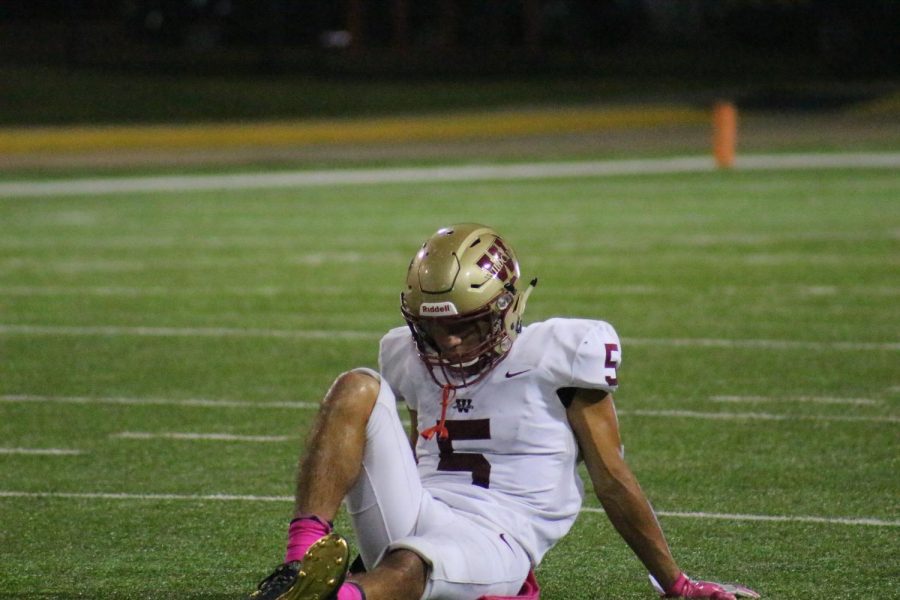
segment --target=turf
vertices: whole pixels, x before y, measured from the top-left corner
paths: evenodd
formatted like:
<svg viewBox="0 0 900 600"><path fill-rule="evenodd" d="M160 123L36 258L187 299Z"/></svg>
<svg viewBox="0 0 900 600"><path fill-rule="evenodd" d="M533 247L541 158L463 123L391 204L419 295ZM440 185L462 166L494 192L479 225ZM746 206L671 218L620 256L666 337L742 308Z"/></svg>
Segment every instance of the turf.
<svg viewBox="0 0 900 600"><path fill-rule="evenodd" d="M541 278L529 306L529 321L565 314L612 321L623 338L624 358L618 402L627 457L657 509L677 559L693 575L746 582L769 598L900 598L900 435L897 295L900 174L875 169L657 175L561 180L322 187L305 189L0 200L0 447L78 449L78 455L0 455L0 596L14 598L226 598L245 594L281 557L296 457L313 412L298 403L317 402L337 373L355 365L374 365L379 333L401 323L396 304L407 261L423 238L442 224L466 220L488 222L503 231L519 252L525 275ZM547 600L653 598L644 571L601 514L587 511L537 571ZM286 441L243 442L126 438L121 432L181 432L284 436ZM687 518L673 512L788 517L783 521ZM259 499L210 499L217 494L267 497ZM2 496L2 492L36 492L47 496ZM211 407L191 400L235 401ZM125 498L80 495L133 493ZM817 522L797 517L851 520ZM350 533L343 514L337 527Z"/></svg>

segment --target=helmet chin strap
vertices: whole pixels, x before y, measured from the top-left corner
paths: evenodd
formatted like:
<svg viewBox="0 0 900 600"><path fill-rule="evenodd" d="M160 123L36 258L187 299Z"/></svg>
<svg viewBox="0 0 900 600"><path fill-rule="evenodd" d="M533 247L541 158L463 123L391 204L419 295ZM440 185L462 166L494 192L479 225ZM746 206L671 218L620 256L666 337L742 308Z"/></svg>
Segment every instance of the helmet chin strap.
<svg viewBox="0 0 900 600"><path fill-rule="evenodd" d="M456 388L446 383L442 388L441 413L439 421L436 425L419 433L424 439L429 440L437 434L439 439L443 440L449 437L449 432L446 426L446 418L448 406L455 396Z"/></svg>

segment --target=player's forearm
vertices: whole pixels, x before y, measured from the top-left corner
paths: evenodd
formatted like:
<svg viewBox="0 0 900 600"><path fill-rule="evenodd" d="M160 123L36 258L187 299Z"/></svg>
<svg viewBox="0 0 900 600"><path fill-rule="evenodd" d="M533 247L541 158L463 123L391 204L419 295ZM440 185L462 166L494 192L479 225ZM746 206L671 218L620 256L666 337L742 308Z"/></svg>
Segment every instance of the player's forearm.
<svg viewBox="0 0 900 600"><path fill-rule="evenodd" d="M650 573L664 586L672 585L681 572L672 556L662 530L650 505L634 477L629 472L611 480L602 488L597 490L597 495L612 524Z"/></svg>

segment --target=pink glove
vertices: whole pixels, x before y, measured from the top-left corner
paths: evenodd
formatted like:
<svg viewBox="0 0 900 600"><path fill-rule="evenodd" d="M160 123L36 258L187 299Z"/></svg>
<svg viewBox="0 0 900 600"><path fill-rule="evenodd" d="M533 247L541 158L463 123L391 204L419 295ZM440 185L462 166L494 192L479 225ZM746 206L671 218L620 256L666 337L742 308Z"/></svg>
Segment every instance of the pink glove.
<svg viewBox="0 0 900 600"><path fill-rule="evenodd" d="M758 593L741 585L731 584L722 584L704 581L693 581L682 572L675 583L667 590L663 590L651 575L651 582L663 598L709 598L713 600L736 600L740 598L761 598Z"/></svg>

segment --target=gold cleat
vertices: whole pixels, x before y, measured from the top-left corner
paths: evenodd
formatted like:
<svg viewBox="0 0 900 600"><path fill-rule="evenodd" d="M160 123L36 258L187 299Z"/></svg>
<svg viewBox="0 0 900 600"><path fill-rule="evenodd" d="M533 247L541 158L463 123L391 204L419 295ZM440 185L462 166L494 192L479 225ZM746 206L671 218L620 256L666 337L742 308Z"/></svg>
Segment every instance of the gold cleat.
<svg viewBox="0 0 900 600"><path fill-rule="evenodd" d="M345 580L349 565L349 548L345 539L336 533L330 533L313 544L307 551L302 560L295 582L278 600L327 600L333 597Z"/></svg>
<svg viewBox="0 0 900 600"><path fill-rule="evenodd" d="M302 560L282 564L268 577L260 583L258 589L248 596L246 600L333 600L336 596L337 591L345 580L349 565L349 548L345 539L339 535L332 532L317 541L309 547Z"/></svg>

